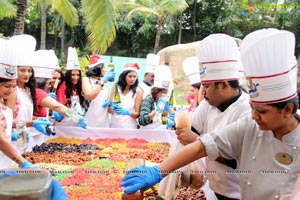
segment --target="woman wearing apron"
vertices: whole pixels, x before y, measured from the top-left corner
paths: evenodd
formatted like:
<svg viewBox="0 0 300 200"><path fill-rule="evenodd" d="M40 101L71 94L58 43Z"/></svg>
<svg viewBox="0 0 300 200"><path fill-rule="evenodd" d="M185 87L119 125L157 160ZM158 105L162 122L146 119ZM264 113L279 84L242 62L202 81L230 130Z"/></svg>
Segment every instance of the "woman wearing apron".
<svg viewBox="0 0 300 200"><path fill-rule="evenodd" d="M78 60L77 53L75 48L69 47L68 49L67 70L65 74L65 82L61 84L60 88L57 91L57 99L59 99L60 103L61 103L68 107L68 108L75 109L77 113L83 117L86 111L88 106L82 93L82 78L80 66ZM58 122L54 122L56 126L77 126L75 122L70 118L62 118L62 121Z"/></svg>
<svg viewBox="0 0 300 200"><path fill-rule="evenodd" d="M110 95L110 100L113 101L108 112L112 114L111 119L111 128L120 128L137 129L137 119L139 116L140 111L140 107L142 100L142 92L139 90L137 90L138 82L138 72L139 68L138 64L134 63L127 63L124 67L122 72L119 76L119 78L116 84L112 89Z"/></svg>
<svg viewBox="0 0 300 200"><path fill-rule="evenodd" d="M169 67L168 67L164 65L160 65L156 67L155 66L154 73L155 76L154 81L154 85L151 90L150 95L147 96L143 99L141 107L140 115L138 119L139 123L141 129L166 129L166 124L165 126L162 122L162 112L164 111L170 114L173 112L172 109L169 108L168 103L169 103L167 99L162 97L168 93L168 91L170 84L170 80L172 80L172 74ZM163 105L167 105L162 108L160 107Z"/></svg>
<svg viewBox="0 0 300 200"><path fill-rule="evenodd" d="M89 103L89 107L86 113L87 122L87 126L92 127L110 128L109 115L107 109L110 103L108 89L105 83L109 81L115 77L115 72L109 71L106 76L106 70L104 64L104 60L102 60L99 54L93 54L90 58L89 69L86 73L86 77L82 78L82 90L85 98L90 101Z"/></svg>

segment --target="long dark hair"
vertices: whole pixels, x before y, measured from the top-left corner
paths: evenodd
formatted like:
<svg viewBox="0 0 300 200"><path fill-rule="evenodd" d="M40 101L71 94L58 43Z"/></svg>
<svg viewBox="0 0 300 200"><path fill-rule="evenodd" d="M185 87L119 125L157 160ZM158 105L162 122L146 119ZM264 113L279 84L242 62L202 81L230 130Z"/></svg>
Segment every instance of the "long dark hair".
<svg viewBox="0 0 300 200"><path fill-rule="evenodd" d="M98 77L103 77L103 73L102 75L101 71L104 66L104 64L102 63L99 64L91 68L90 67L86 73L86 76L89 77L95 76Z"/></svg>
<svg viewBox="0 0 300 200"><path fill-rule="evenodd" d="M59 88L61 84L65 81L65 76L62 70L58 69L56 69L55 68L54 73L57 72L59 73L61 77L60 82L57 87L58 88Z"/></svg>
<svg viewBox="0 0 300 200"><path fill-rule="evenodd" d="M72 79L72 70L67 70L65 74L65 79L66 91L67 105L69 105L70 107L71 101L71 96L73 88ZM80 78L78 82L75 86L76 91L77 89L77 95L78 93L80 103L83 108L84 103L84 99L85 100L82 94L82 86L81 81L82 77L81 72L79 69L79 74Z"/></svg>
<svg viewBox="0 0 300 200"><path fill-rule="evenodd" d="M37 112L38 108L37 107L36 90L35 91L36 87L36 84L34 72L34 70L31 66L32 73L31 77L30 77L28 82L25 83L25 86L29 88L31 96L31 97L33 104L33 111L36 112Z"/></svg>
<svg viewBox="0 0 300 200"><path fill-rule="evenodd" d="M126 80L126 78L127 74L131 72L136 72L133 70L125 70L127 71L123 71L119 76L118 80L116 84L120 87L122 92L124 92L125 89L127 85ZM133 91L133 97L135 94L139 83L138 78L137 78L135 83L131 86L130 87L129 89Z"/></svg>
<svg viewBox="0 0 300 200"><path fill-rule="evenodd" d="M159 94L157 93L164 91L162 90L167 90L165 89L156 87L152 87L151 90L150 95L151 93L152 98L151 103L155 102L157 99L154 98L156 98L156 94Z"/></svg>

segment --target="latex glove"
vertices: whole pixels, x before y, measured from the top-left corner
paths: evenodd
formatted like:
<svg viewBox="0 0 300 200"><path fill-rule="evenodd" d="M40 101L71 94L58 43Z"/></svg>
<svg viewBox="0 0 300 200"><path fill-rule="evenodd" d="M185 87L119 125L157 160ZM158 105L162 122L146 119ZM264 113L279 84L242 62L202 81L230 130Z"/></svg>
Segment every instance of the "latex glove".
<svg viewBox="0 0 300 200"><path fill-rule="evenodd" d="M167 111L165 112L169 111L170 108L169 101L165 101L165 104L164 111Z"/></svg>
<svg viewBox="0 0 300 200"><path fill-rule="evenodd" d="M130 110L120 107L117 107L115 110L116 114L119 115L130 115L131 114Z"/></svg>
<svg viewBox="0 0 300 200"><path fill-rule="evenodd" d="M49 92L49 96L55 100L57 99L56 93L51 92L50 94Z"/></svg>
<svg viewBox="0 0 300 200"><path fill-rule="evenodd" d="M32 126L38 131L43 133L44 135L49 136L51 135L47 133L46 128L47 125L52 125L50 121L48 119L44 118L38 118L38 119L33 121Z"/></svg>
<svg viewBox="0 0 300 200"><path fill-rule="evenodd" d="M106 99L102 105L102 108L107 108L110 104L110 99Z"/></svg>
<svg viewBox="0 0 300 200"><path fill-rule="evenodd" d="M82 128L86 129L87 123L86 117L82 116L78 119L80 120L77 122L77 126L81 127Z"/></svg>
<svg viewBox="0 0 300 200"><path fill-rule="evenodd" d="M162 177L159 169L158 166L150 167L145 166L142 166L131 169L127 174L122 180L121 187L125 187L124 192L127 194L135 192L138 190L143 188L144 190L145 191L161 181Z"/></svg>
<svg viewBox="0 0 300 200"><path fill-rule="evenodd" d="M114 72L111 70L110 69L102 79L103 81L107 82L114 78L115 78L115 72Z"/></svg>
<svg viewBox="0 0 300 200"><path fill-rule="evenodd" d="M60 122L61 121L64 119L64 115L61 114L55 111L53 111L52 116L55 120L56 121Z"/></svg>
<svg viewBox="0 0 300 200"><path fill-rule="evenodd" d="M120 107L117 102L114 102L113 100L112 105L112 109L114 110L118 108L120 108Z"/></svg>
<svg viewBox="0 0 300 200"><path fill-rule="evenodd" d="M12 133L11 134L11 141L15 142L16 140L17 142L18 138L19 134L14 132Z"/></svg>
<svg viewBox="0 0 300 200"><path fill-rule="evenodd" d="M52 200L68 200L68 198L65 192L65 191L61 185L57 180L53 179L52 179L51 183L52 191Z"/></svg>
<svg viewBox="0 0 300 200"><path fill-rule="evenodd" d="M167 125L167 129L173 128L175 125L175 113L172 113L168 115Z"/></svg>
<svg viewBox="0 0 300 200"><path fill-rule="evenodd" d="M11 141L15 142L16 141L18 140L20 134L18 133L13 132L12 134L11 132ZM26 131L26 138L28 144L30 138L28 133Z"/></svg>
<svg viewBox="0 0 300 200"><path fill-rule="evenodd" d="M25 161L20 165L18 166L21 168L37 168L37 167L28 161L27 160Z"/></svg>

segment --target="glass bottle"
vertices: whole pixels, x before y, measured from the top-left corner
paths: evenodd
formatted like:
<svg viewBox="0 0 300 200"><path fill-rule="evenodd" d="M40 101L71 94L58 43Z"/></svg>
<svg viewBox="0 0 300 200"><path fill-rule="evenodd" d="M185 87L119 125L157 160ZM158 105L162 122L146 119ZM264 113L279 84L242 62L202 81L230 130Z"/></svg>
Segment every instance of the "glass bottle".
<svg viewBox="0 0 300 200"><path fill-rule="evenodd" d="M113 58L114 57L110 56L110 62L108 66L108 69L113 71L114 73L115 68L115 64L113 62ZM113 78L108 81L113 82L114 82L114 78Z"/></svg>
<svg viewBox="0 0 300 200"><path fill-rule="evenodd" d="M117 86L115 88L115 95L114 100L119 106L121 104L121 100Z"/></svg>
<svg viewBox="0 0 300 200"><path fill-rule="evenodd" d="M28 140L27 142L26 122L24 121L18 121L16 125L16 128L18 135L19 133L18 138L16 144L18 148L18 149L22 151L22 153L24 153L28 145L27 146Z"/></svg>

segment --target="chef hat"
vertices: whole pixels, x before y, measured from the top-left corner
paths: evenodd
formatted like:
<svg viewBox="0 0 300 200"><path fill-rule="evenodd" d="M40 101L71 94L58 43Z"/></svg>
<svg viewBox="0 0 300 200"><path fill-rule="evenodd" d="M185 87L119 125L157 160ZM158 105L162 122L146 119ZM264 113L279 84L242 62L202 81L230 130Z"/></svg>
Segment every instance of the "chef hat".
<svg viewBox="0 0 300 200"><path fill-rule="evenodd" d="M102 64L106 63L104 61L99 54L92 54L90 57L89 64L89 68L91 68L97 65L102 63Z"/></svg>
<svg viewBox="0 0 300 200"><path fill-rule="evenodd" d="M70 70L79 70L81 69L80 66L78 59L77 53L75 48L71 47L68 48L67 64L67 68L65 69Z"/></svg>
<svg viewBox="0 0 300 200"><path fill-rule="evenodd" d="M263 103L275 103L289 100L297 95L297 63L294 52L295 48L295 37L293 33L287 31L274 29L263 29L261 30L255 31L247 35L244 39L241 45L241 52L243 65L245 69L247 82L251 101Z"/></svg>
<svg viewBox="0 0 300 200"><path fill-rule="evenodd" d="M14 48L8 46L8 41L0 38L0 76L1 78L10 79L16 79L17 77L17 66L15 66L11 65L12 57L12 56L14 52Z"/></svg>
<svg viewBox="0 0 300 200"><path fill-rule="evenodd" d="M54 66L55 69L60 69L57 56L56 55L54 51L55 50L49 49L51 50L48 50L50 55L50 59L49 62L51 62L51 65Z"/></svg>
<svg viewBox="0 0 300 200"><path fill-rule="evenodd" d="M200 77L202 82L214 82L224 80L239 80L238 69L237 56L239 52L237 45L235 41L232 37L225 34L211 34L200 42L197 48L197 57L199 61L199 65Z"/></svg>
<svg viewBox="0 0 300 200"><path fill-rule="evenodd" d="M57 57L55 60L55 58L50 50L39 50L34 53L33 66L33 68L35 73L35 77L40 78L51 78L53 77L54 69L58 68L57 67Z"/></svg>
<svg viewBox="0 0 300 200"><path fill-rule="evenodd" d="M14 48L15 50L14 54L13 55L12 63L10 64L17 66L32 66L33 62L33 56L36 46L36 41L34 37L30 35L24 34L20 35L12 36L8 41L8 45Z"/></svg>
<svg viewBox="0 0 300 200"><path fill-rule="evenodd" d="M138 64L136 63L128 63L124 65L126 66L123 67L123 71L131 70L136 72L137 74L140 68Z"/></svg>
<svg viewBox="0 0 300 200"><path fill-rule="evenodd" d="M197 58L198 57L187 57L183 62L182 67L184 71L190 85L191 85L202 82L201 81L199 71L199 62Z"/></svg>
<svg viewBox="0 0 300 200"><path fill-rule="evenodd" d="M169 66L164 65L160 65L155 68L154 75L155 75L154 82L153 86L158 88L169 89L172 79L172 73Z"/></svg>
<svg viewBox="0 0 300 200"><path fill-rule="evenodd" d="M157 67L159 64L160 57L158 55L154 54L148 54L146 58L146 62L145 73L154 73L155 67Z"/></svg>

